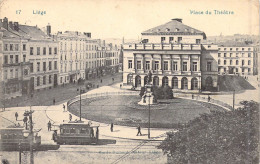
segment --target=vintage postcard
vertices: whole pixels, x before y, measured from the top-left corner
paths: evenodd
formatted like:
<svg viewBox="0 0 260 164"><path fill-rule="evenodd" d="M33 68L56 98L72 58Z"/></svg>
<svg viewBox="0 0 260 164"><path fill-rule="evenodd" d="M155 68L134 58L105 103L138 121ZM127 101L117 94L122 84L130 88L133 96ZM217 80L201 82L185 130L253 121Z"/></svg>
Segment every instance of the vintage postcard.
<svg viewBox="0 0 260 164"><path fill-rule="evenodd" d="M19 0L0 0L0 159L2 164L81 164L132 163L163 164L167 163L182 164L259 164L259 63L260 48L259 25L259 0L196 0L82 0Z"/></svg>

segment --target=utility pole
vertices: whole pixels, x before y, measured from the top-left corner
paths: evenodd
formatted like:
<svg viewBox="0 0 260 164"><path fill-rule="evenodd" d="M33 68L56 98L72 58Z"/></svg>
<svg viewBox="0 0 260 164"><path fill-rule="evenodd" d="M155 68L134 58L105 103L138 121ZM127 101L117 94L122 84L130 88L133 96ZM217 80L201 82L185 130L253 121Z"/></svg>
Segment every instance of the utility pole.
<svg viewBox="0 0 260 164"><path fill-rule="evenodd" d="M235 110L235 105L234 107L235 103L235 89L233 92L233 110Z"/></svg>

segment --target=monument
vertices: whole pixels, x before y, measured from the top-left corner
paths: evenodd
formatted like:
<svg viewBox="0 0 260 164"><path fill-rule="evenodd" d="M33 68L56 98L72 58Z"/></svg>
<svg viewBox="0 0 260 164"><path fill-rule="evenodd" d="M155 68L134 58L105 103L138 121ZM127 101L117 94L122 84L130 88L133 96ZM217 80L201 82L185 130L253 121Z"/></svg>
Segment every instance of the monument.
<svg viewBox="0 0 260 164"><path fill-rule="evenodd" d="M152 89L152 75L151 71L149 71L148 76L147 83L145 85L145 91L140 102L137 103L140 105L151 105L156 104L157 101L156 100L153 94Z"/></svg>

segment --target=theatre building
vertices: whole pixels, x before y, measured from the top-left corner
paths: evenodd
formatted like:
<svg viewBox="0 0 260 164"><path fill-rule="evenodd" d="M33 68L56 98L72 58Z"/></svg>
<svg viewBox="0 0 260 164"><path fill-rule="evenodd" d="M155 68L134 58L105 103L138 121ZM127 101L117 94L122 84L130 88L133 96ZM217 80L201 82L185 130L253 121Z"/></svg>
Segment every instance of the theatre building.
<svg viewBox="0 0 260 164"><path fill-rule="evenodd" d="M181 19L172 19L170 22L153 28L143 32L142 35L142 39L141 43L123 44L123 81L124 85L131 85L136 87L140 87L145 85L147 81L147 75L151 70L152 74L152 83L156 86L165 86L167 85L176 90L181 90L185 91L190 90L198 91L203 90L217 90L218 65L217 64L218 46L211 44L201 44L202 40L207 38L206 37L205 33L183 24Z"/></svg>

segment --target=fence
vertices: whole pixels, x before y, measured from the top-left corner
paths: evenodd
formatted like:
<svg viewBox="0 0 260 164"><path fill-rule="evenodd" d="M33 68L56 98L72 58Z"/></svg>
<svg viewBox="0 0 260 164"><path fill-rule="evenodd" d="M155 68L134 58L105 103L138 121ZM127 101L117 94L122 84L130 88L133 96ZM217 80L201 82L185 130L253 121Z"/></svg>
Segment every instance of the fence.
<svg viewBox="0 0 260 164"><path fill-rule="evenodd" d="M217 104L226 108L230 110L233 110L233 107L230 105L219 100L217 100L212 98L211 97L209 101L207 97L203 97L199 95L195 94L193 95L187 94L177 93L173 95L175 96L173 97L186 98L190 98L195 100L209 102Z"/></svg>

